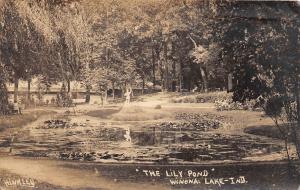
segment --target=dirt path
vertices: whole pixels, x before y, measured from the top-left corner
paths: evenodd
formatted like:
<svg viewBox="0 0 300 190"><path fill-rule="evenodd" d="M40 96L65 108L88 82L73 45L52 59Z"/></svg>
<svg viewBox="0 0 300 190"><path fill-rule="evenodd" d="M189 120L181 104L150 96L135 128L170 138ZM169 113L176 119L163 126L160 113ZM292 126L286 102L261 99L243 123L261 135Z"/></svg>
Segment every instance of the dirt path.
<svg viewBox="0 0 300 190"><path fill-rule="evenodd" d="M135 190L142 189L147 190L162 189L162 190L167 188L165 186L156 184L154 187L151 183L139 183L138 187L135 183L125 182L121 182L115 179L101 176L101 171L93 171L81 169L68 168L64 167L64 162L60 161L48 160L37 160L27 159L12 157L0 156L0 168L12 173L25 177L34 179L40 182L45 182L57 186L74 189L83 188L106 189Z"/></svg>
<svg viewBox="0 0 300 190"><path fill-rule="evenodd" d="M167 179L162 178L144 177L140 171L136 173L137 169L159 170L160 172L173 170L176 171L183 171L192 170L196 171L209 170L212 176L217 178L222 177L236 177L242 175L247 179L247 184L233 185L229 185L225 186L221 189L232 190L244 189L249 190L255 189L259 190L270 189L286 189L293 190L300 186L298 180L290 177L287 173L287 162L264 162L235 164L201 165L197 166L185 165L171 166L167 165L163 166L147 165L113 165L82 163L77 163L61 161L43 160L37 160L18 158L14 158L2 156L0 159L0 175L2 169L15 174L24 178L34 179L38 183L45 183L49 184L47 189L57 189L67 190L74 189L80 190L87 189L92 190L96 189L115 190L157 190L186 189L220 189L218 186L208 186L204 184L193 186L171 186ZM32 189L46 189L37 187ZM51 188L52 185L57 188Z"/></svg>

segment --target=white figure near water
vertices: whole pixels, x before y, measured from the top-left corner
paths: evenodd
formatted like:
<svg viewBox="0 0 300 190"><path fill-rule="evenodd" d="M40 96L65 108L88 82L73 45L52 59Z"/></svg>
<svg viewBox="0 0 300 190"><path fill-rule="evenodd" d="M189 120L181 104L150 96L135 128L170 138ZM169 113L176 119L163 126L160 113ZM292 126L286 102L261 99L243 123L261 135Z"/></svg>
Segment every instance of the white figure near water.
<svg viewBox="0 0 300 190"><path fill-rule="evenodd" d="M132 141L130 134L130 128L127 128L125 132L125 135L124 136L126 141L131 143Z"/></svg>
<svg viewBox="0 0 300 190"><path fill-rule="evenodd" d="M131 94L132 94L132 90L127 88L126 91L126 93L124 95L126 98L125 104L130 104Z"/></svg>

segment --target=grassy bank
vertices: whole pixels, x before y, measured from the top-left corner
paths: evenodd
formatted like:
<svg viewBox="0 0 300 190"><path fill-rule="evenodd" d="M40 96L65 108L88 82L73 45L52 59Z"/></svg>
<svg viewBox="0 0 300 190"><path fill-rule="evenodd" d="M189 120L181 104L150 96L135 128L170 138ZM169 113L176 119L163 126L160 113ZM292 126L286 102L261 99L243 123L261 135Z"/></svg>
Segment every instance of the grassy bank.
<svg viewBox="0 0 300 190"><path fill-rule="evenodd" d="M91 111L87 113L88 116L95 117L103 119L109 119L109 117L113 114L117 113L121 110L117 109L100 109L102 110L97 110Z"/></svg>
<svg viewBox="0 0 300 190"><path fill-rule="evenodd" d="M252 126L245 128L244 132L250 134L269 137L277 139L280 139L284 140L286 135L288 136L288 140L291 141L294 139L294 133L293 129L289 126L283 125L284 124L280 125L280 130L274 125L268 125Z"/></svg>
<svg viewBox="0 0 300 190"><path fill-rule="evenodd" d="M52 111L37 110L39 111L30 111L25 113L21 115L14 115L4 116L0 116L0 132L8 128L16 128L24 126L32 122L37 120L40 117L44 115L56 113Z"/></svg>
<svg viewBox="0 0 300 190"><path fill-rule="evenodd" d="M129 107L125 107L117 109L104 109L91 111L86 114L86 115L99 118L102 119L110 119L114 121L143 121L156 120L168 117L170 115L166 113L160 109L156 108L148 108L137 106L131 106Z"/></svg>

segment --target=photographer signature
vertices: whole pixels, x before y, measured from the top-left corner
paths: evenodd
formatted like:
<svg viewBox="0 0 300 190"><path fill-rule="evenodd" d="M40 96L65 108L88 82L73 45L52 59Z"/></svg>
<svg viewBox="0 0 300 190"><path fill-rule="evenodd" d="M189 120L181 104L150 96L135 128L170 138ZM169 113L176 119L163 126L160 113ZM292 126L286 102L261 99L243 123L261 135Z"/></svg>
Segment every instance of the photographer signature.
<svg viewBox="0 0 300 190"><path fill-rule="evenodd" d="M36 184L35 180L34 180L30 178L7 178L5 179L1 179L2 184L0 184L4 186L1 187L0 185L0 190L5 190L5 187L26 187L33 188L37 185Z"/></svg>

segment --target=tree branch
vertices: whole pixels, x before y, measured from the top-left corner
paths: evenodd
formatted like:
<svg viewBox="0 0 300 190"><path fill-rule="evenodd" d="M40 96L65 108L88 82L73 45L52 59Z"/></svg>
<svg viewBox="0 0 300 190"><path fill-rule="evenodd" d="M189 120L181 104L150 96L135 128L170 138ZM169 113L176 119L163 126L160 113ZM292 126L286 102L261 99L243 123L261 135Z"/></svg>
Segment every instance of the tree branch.
<svg viewBox="0 0 300 190"><path fill-rule="evenodd" d="M197 48L198 47L196 41L190 36L192 35L188 35L190 39L193 43L195 48Z"/></svg>

